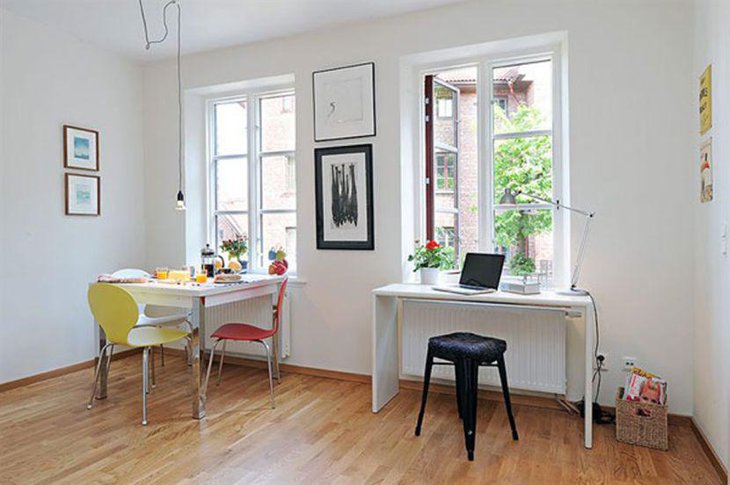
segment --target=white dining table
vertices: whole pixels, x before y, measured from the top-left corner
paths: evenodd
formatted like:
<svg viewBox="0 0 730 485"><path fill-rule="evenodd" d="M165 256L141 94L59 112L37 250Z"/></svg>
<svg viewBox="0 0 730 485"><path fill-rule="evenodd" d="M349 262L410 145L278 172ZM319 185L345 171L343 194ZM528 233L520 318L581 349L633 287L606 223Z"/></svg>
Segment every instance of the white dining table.
<svg viewBox="0 0 730 485"><path fill-rule="evenodd" d="M249 299L276 294L280 283L285 279L281 276L257 275L244 275L241 282L226 284L217 284L210 282L203 284L189 282L182 284L167 283L154 280L144 283L132 283L116 284L131 293L138 304L150 304L188 309L192 311L190 321L192 328L190 345L191 351L191 363L192 415L196 420L205 417L205 391L201 385L201 355L206 350L200 334L205 335L206 308L229 304ZM108 370L105 359L101 359L100 380L96 395L96 399L104 399L107 395ZM106 344L106 336L100 326L94 325L98 330L99 350Z"/></svg>

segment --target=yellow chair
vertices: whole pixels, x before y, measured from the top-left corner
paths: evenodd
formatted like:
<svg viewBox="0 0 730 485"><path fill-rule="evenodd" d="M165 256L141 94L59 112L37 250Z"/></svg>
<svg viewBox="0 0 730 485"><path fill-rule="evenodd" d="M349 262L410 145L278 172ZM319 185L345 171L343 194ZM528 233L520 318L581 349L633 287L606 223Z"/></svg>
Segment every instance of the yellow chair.
<svg viewBox="0 0 730 485"><path fill-rule="evenodd" d="M124 289L111 284L97 283L90 286L88 293L88 301L93 315L96 321L106 333L107 343L101 350L95 374L92 392L87 408L91 409L96 391L102 359L107 358L109 362L115 345L123 345L135 348L143 348L143 388L142 392L143 410L142 424L147 425L146 401L149 390L149 355L152 347L170 343L188 337L190 333L177 329L153 327L135 327L139 317L139 308L132 295ZM105 357L108 349L109 355Z"/></svg>

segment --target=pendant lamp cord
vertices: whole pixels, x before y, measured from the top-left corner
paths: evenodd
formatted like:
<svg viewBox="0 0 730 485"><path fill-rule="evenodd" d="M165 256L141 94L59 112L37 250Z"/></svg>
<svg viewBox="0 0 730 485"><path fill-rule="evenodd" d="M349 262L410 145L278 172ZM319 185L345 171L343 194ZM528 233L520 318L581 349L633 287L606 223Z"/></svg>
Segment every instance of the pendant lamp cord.
<svg viewBox="0 0 730 485"><path fill-rule="evenodd" d="M166 3L163 9L163 20L164 34L158 39L154 39L150 40L145 12L142 0L138 0L143 24L145 39L145 47L148 51L152 44L162 44L167 38L169 34L169 29L167 21L167 16L168 8L175 6L177 9L177 48L176 53L177 87L178 109L178 152L179 178L179 191L182 192L183 188L183 118L182 111L183 107L182 90L181 57L181 9L178 0L171 0Z"/></svg>

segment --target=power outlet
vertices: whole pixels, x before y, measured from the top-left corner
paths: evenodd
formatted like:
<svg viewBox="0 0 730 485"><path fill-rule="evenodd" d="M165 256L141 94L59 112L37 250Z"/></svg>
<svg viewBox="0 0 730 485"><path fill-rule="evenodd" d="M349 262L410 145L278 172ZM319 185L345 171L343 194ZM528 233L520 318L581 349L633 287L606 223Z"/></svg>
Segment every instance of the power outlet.
<svg viewBox="0 0 730 485"><path fill-rule="evenodd" d="M601 372L606 372L608 369L608 355L607 353L602 351L598 351L596 357L596 361L595 367L598 368L598 363L600 362L602 363L601 368Z"/></svg>
<svg viewBox="0 0 730 485"><path fill-rule="evenodd" d="M631 371L633 367L635 367L636 363L636 359L633 357L629 357L625 356L624 358L623 356L623 370L627 371Z"/></svg>

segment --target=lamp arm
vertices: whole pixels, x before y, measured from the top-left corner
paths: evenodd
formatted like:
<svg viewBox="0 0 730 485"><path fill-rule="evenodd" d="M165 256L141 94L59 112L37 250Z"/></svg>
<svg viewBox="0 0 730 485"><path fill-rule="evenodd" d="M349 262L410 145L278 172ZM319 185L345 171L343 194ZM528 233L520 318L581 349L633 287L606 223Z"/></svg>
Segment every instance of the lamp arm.
<svg viewBox="0 0 730 485"><path fill-rule="evenodd" d="M576 261L570 284L570 289L576 289L585 254L587 243L590 225L594 215L592 212L587 217Z"/></svg>
<svg viewBox="0 0 730 485"><path fill-rule="evenodd" d="M594 213L590 212L584 210L571 207L552 200L543 198L526 192L521 191L517 191L515 196L520 195L524 195L530 198L552 205L559 209L563 208L570 211L580 214L587 217L593 217Z"/></svg>

